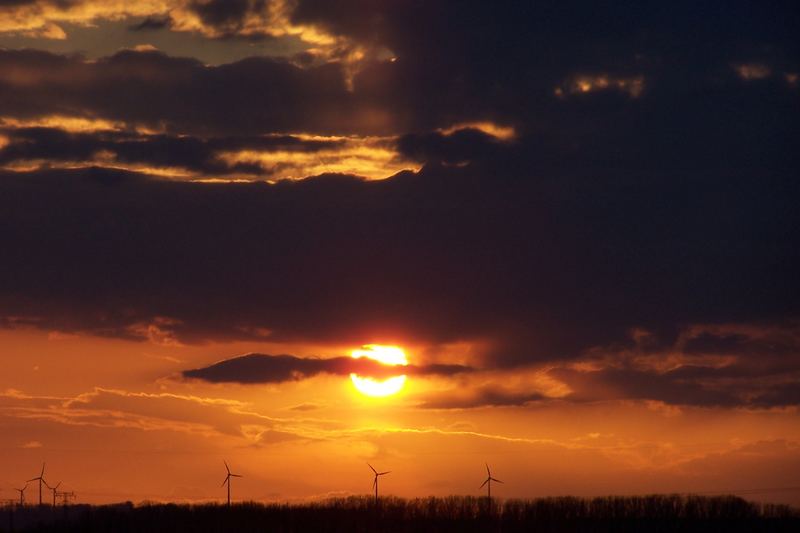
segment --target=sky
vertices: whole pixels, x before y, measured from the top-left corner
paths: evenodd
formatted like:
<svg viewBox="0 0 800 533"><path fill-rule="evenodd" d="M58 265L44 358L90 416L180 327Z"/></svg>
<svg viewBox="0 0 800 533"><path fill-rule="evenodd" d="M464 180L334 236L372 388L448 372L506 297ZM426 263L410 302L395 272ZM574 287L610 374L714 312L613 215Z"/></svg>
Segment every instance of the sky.
<svg viewBox="0 0 800 533"><path fill-rule="evenodd" d="M479 493L489 463L500 498L677 492L741 494L751 499L800 505L800 164L800 13L791 1L555 2L408 0L0 0L0 499L9 499L46 464L45 478L86 502L223 501L226 460L234 473L233 500L296 502L371 492L372 466L392 473L381 478L381 492L404 497ZM29 484L27 502L38 500L38 486Z"/></svg>

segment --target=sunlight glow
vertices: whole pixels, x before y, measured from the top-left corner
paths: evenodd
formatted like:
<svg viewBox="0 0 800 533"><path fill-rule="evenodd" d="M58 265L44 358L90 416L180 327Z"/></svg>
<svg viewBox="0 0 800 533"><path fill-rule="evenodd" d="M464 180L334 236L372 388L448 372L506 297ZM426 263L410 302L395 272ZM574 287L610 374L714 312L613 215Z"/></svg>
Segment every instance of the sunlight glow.
<svg viewBox="0 0 800 533"><path fill-rule="evenodd" d="M350 377L356 389L363 394L372 397L384 397L395 394L402 389L407 379L406 375L395 376L381 380L361 376L351 372ZM405 352L400 347L370 344L351 352L352 357L356 359L366 357L386 365L405 366L408 362Z"/></svg>

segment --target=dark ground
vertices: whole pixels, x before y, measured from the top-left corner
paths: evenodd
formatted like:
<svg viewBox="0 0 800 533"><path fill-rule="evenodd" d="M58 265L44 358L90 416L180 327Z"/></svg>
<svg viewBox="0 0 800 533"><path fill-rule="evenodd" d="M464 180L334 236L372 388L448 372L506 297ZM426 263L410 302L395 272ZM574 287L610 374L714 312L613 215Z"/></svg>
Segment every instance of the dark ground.
<svg viewBox="0 0 800 533"><path fill-rule="evenodd" d="M427 498L408 500L385 497L377 507L371 498L355 497L301 505L242 503L229 508L223 505L125 504L100 506L74 505L67 507L10 507L0 510L0 531L117 532L335 532L423 532L427 531L578 532L680 531L715 532L800 532L800 510L785 506L756 504L733 496L709 497L677 495L653 495L638 497L608 497L589 499L563 497L495 502L490 509L486 498L465 497Z"/></svg>

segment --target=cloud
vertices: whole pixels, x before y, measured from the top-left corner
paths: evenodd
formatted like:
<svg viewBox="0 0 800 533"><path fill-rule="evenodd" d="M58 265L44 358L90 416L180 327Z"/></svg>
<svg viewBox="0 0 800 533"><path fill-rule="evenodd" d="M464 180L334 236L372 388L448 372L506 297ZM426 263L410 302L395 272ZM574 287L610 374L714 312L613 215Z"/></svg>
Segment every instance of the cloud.
<svg viewBox="0 0 800 533"><path fill-rule="evenodd" d="M258 446L268 442L313 439L313 432L305 433L297 429L297 419L293 420L273 418L253 411L250 405L244 402L222 398L204 397L188 394L139 392L97 387L93 390L71 397L57 398L28 395L15 391L0 392L0 416L73 426L112 429L130 429L142 431L166 431L198 436L234 439L246 444ZM39 443L33 441L23 446L28 448L41 447Z"/></svg>
<svg viewBox="0 0 800 533"><path fill-rule="evenodd" d="M597 350L592 358L548 370L549 375L563 382L573 390L567 399L580 401L631 399L655 401L670 405L686 405L710 407L768 408L800 405L797 383L800 378L800 339L797 324L781 324L773 327L729 324L714 326L696 326L681 333L673 346L664 345L656 352L642 351L639 345L624 349ZM637 332L638 340L643 338L642 332Z"/></svg>
<svg viewBox="0 0 800 533"><path fill-rule="evenodd" d="M159 30L172 27L172 19L168 16L163 17L155 16L147 16L138 23L131 25L129 29L132 31L136 31Z"/></svg>
<svg viewBox="0 0 800 533"><path fill-rule="evenodd" d="M113 122L54 116L29 121L5 120L8 128L0 130L5 140L0 148L0 166L11 170L61 167L70 168L105 166L187 179L297 179L310 175L332 172L359 174L371 178L384 178L401 170L419 167L400 156L394 149L394 139L300 135L273 135L217 137L210 138L131 131Z"/></svg>
<svg viewBox="0 0 800 533"><path fill-rule="evenodd" d="M353 131L360 121L358 113L352 113L352 95L347 92L342 66L334 63L301 69L285 60L256 57L225 65L209 67L193 59L169 57L159 51L125 50L97 61L88 61L76 56L67 57L31 50L1 50L0 64L6 74L0 84L3 102L0 106L0 116L21 119L63 114L65 109L78 111L77 115L99 117L157 131L168 129L182 133L236 135L306 131L317 133L338 133ZM224 113L219 111L221 104L227 109Z"/></svg>
<svg viewBox="0 0 800 533"><path fill-rule="evenodd" d="M531 403L550 399L539 392L533 391L521 392L509 390L501 386L484 386L473 390L458 392L438 393L427 397L417 405L421 408L432 409L466 409L488 407L520 407Z"/></svg>
<svg viewBox="0 0 800 533"><path fill-rule="evenodd" d="M288 355L247 354L221 361L207 367L183 371L182 375L187 378L198 379L214 383L231 382L250 384L277 383L307 379L319 374L327 374L345 376L354 373L380 378L390 377L398 374L415 375L452 375L469 372L474 369L460 365L431 364L422 366L410 365L400 367L387 365L365 358L338 357L328 358L304 358Z"/></svg>
<svg viewBox="0 0 800 533"><path fill-rule="evenodd" d="M643 92L645 88L645 81L642 76L624 77L614 77L607 74L596 74L594 75L576 75L571 77L560 86L555 89L556 96L561 97L578 94L584 94L599 91L619 91L627 94L632 98L638 98Z"/></svg>
<svg viewBox="0 0 800 533"><path fill-rule="evenodd" d="M175 31L199 33L209 38L223 38L236 37L254 39L263 39L292 36L319 47L327 45L343 46L343 39L327 35L317 29L292 23L289 19L290 3L285 0L141 0L133 3L116 0L14 0L0 4L0 11L3 15L0 32L44 38L52 38L46 28L60 24L86 25L141 17L142 22L134 26L135 29L168 29Z"/></svg>
<svg viewBox="0 0 800 533"><path fill-rule="evenodd" d="M424 162L440 162L450 164L466 163L475 160L481 159L498 158L504 154L505 140L475 128L467 127L446 133L438 132L432 132L425 134L408 134L401 137L398 141L398 150L405 156L411 159Z"/></svg>
<svg viewBox="0 0 800 533"><path fill-rule="evenodd" d="M66 24L79 24L86 25L98 20L117 20L133 16L144 16L166 12L169 5L179 3L166 0L143 0L135 2L116 0L13 0L0 3L0 32L39 38L63 39L65 35L62 26Z"/></svg>
<svg viewBox="0 0 800 533"><path fill-rule="evenodd" d="M475 347L476 366L505 368L552 362L577 383L592 376L625 394L712 405L758 398L776 374L796 371L794 341L712 329L712 325L772 326L798 319L798 204L797 160L796 89L777 74L799 70L790 53L795 37L779 11L737 3L710 22L687 4L673 5L665 16L613 7L572 6L556 12L526 3L503 9L475 2L453 9L440 2L412 8L403 3L299 1L275 16L357 47L390 50L391 56L365 54L356 73L344 61L307 51L303 59L258 57L216 66L151 50L125 50L96 60L31 50L0 50L0 113L4 126L0 139L0 237L5 244L0 270L0 321L7 327L30 327L180 344L238 339L359 344L383 341L418 343L430 350L455 342ZM259 24L252 14L279 4L196 2L179 15L162 6L135 17L170 15L183 32L194 24L242 35ZM598 350L622 360L635 350L637 357L617 367L601 361L596 375L568 364L589 361ZM722 379L745 379L738 372L759 379L750 399L732 398ZM745 84L731 65L767 65L775 75ZM298 178L292 183L183 183L208 178ZM682 370L669 366L676 355L684 358ZM372 183L355 175L390 178ZM646 331L647 342L630 334Z"/></svg>
<svg viewBox="0 0 800 533"><path fill-rule="evenodd" d="M789 295L795 286L795 235L784 230L796 224L797 182L779 174L730 178L722 191L715 176L695 176L689 181L657 177L532 179L519 170L483 162L461 168L429 165L417 173L406 173L378 182L333 175L276 184L193 184L158 179L142 174L96 169L4 173L0 182L0 234L7 245L0 271L0 317L22 317L42 328L144 339L132 326L162 318L160 329L182 343L211 339L325 340L351 344L408 339L434 344L460 341L482 342L490 366L577 357L592 347L630 344L631 328L648 329L655 347L672 344L683 323L755 322L800 314Z"/></svg>
<svg viewBox="0 0 800 533"><path fill-rule="evenodd" d="M732 65L737 75L742 79L746 81L765 79L772 74L771 69L765 65L757 63L751 63L747 64L742 64Z"/></svg>

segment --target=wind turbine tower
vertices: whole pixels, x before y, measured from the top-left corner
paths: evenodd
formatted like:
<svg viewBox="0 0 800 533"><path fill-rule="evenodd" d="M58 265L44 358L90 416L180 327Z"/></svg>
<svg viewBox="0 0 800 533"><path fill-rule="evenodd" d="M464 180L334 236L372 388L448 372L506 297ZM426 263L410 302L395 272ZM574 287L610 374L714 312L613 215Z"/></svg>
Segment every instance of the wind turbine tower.
<svg viewBox="0 0 800 533"><path fill-rule="evenodd" d="M377 505L379 500L378 497L378 477L390 473L391 471L378 472L373 466L367 463L370 468L374 474L374 478L373 485L375 496L375 504Z"/></svg>
<svg viewBox="0 0 800 533"><path fill-rule="evenodd" d="M231 502L231 483L230 479L233 477L242 477L241 475L235 474L230 471L229 467L225 461L224 462L226 469L227 475L222 485L223 486L227 485L227 504L230 508Z"/></svg>
<svg viewBox="0 0 800 533"><path fill-rule="evenodd" d="M62 482L60 482L53 487L48 486L49 489L52 490L53 494L53 507L56 507L57 490L59 486L60 486Z"/></svg>
<svg viewBox="0 0 800 533"><path fill-rule="evenodd" d="M20 496L19 504L20 506L24 506L25 499L24 495L24 491L25 491L28 485L27 482L24 487L20 489L15 488L14 490L18 491Z"/></svg>
<svg viewBox="0 0 800 533"><path fill-rule="evenodd" d="M492 477L490 469L487 463L486 465L487 475L486 479L483 483L479 488L483 488L483 486L487 486L487 493L488 499L491 505L491 485L492 481L499 483L504 483L498 479Z"/></svg>
<svg viewBox="0 0 800 533"><path fill-rule="evenodd" d="M39 504L41 507L42 503L42 483L47 484L46 483L43 477L45 469L45 463L43 463L42 469L40 475L38 477L28 480L28 482L34 481L38 481L39 487Z"/></svg>

